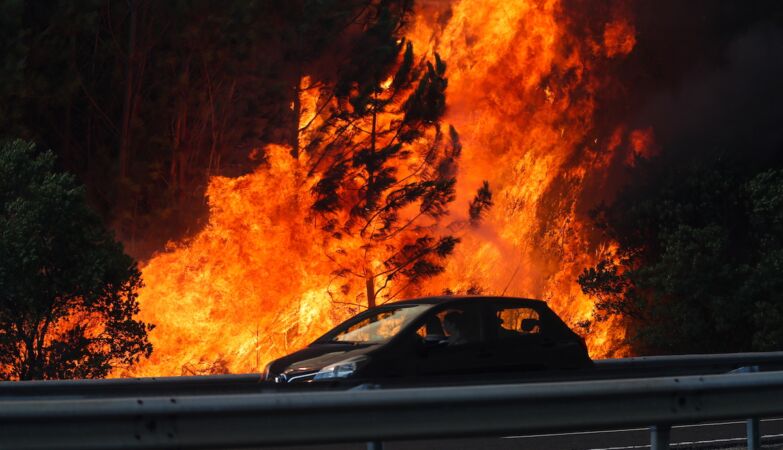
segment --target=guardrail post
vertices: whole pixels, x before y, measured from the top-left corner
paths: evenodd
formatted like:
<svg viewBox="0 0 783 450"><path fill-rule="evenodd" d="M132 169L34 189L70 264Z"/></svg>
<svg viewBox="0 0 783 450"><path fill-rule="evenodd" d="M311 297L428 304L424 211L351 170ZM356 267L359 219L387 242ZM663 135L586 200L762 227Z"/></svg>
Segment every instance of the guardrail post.
<svg viewBox="0 0 783 450"><path fill-rule="evenodd" d="M746 428L747 430L747 446L748 450L761 450L761 442L760 423L759 418L752 418L747 420Z"/></svg>
<svg viewBox="0 0 783 450"><path fill-rule="evenodd" d="M746 430L747 446L748 450L759 450L761 447L760 441L761 436L760 429L760 423L759 418L751 418L746 420ZM760 366L756 365L744 366L731 371L730 373L755 373L760 371Z"/></svg>
<svg viewBox="0 0 783 450"><path fill-rule="evenodd" d="M655 425L650 427L651 441L651 450L668 450L670 447L670 437L671 425Z"/></svg>
<svg viewBox="0 0 783 450"><path fill-rule="evenodd" d="M371 442L367 442L367 450L383 450L383 442L379 441L369 441Z"/></svg>

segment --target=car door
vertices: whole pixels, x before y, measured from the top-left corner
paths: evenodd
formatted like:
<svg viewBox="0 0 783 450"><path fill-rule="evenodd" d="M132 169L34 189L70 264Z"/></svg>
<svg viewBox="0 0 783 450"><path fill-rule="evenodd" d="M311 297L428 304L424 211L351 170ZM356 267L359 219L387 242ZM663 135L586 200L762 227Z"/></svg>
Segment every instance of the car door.
<svg viewBox="0 0 783 450"><path fill-rule="evenodd" d="M547 328L547 322L542 316L541 311L531 305L513 302L492 302L487 312L486 334L487 338L486 357L493 370L499 372L540 370L552 368L553 356L552 352L556 342L549 334Z"/></svg>
<svg viewBox="0 0 783 450"><path fill-rule="evenodd" d="M418 376L447 375L461 375L485 372L487 368L487 360L483 357L486 346L486 342L484 338L484 315L482 305L476 302L451 305L434 309L423 320L422 324L417 331L419 338L417 346L412 359L414 373ZM455 332L454 325L449 324L457 319L461 320L459 332Z"/></svg>

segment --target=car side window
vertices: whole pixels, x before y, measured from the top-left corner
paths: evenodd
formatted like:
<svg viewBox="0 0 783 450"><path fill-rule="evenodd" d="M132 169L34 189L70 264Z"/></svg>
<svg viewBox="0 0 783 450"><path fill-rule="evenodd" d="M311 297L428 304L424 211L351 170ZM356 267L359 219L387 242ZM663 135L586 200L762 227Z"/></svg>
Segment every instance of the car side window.
<svg viewBox="0 0 783 450"><path fill-rule="evenodd" d="M521 336L540 335L542 329L539 314L536 310L528 307L518 306L498 306L495 311L494 320L498 339L512 338Z"/></svg>
<svg viewBox="0 0 783 450"><path fill-rule="evenodd" d="M431 341L436 340L438 336L443 343L451 347L477 342L481 339L481 317L478 307L452 307L440 311L429 316L421 327L417 330L417 334L421 337Z"/></svg>

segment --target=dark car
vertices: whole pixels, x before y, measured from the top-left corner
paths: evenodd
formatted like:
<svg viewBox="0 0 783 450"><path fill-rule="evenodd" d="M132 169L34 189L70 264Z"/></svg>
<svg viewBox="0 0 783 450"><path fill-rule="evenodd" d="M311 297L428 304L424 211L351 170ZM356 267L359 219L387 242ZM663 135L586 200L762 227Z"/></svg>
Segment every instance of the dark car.
<svg viewBox="0 0 783 450"><path fill-rule="evenodd" d="M575 369L593 366L584 341L567 326L543 301L502 297L466 297L449 296L413 299L373 308L355 316L336 327L304 349L271 362L266 368L265 379L284 383L350 379L365 380L500 373L553 369Z"/></svg>

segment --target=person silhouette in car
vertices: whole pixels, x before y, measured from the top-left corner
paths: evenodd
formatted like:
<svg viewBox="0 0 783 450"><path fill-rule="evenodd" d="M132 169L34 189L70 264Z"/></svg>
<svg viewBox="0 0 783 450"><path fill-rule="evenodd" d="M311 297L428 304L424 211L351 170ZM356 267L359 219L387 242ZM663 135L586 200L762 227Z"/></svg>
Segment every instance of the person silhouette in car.
<svg viewBox="0 0 783 450"><path fill-rule="evenodd" d="M453 311L445 315L443 321L444 329L448 336L448 345L450 346L463 344L467 342L467 329L464 315L461 312Z"/></svg>

